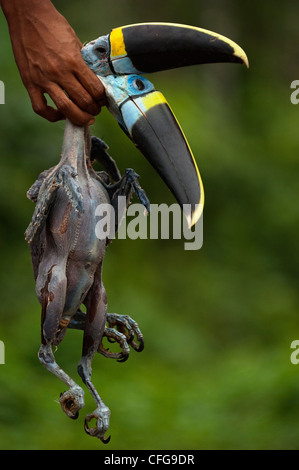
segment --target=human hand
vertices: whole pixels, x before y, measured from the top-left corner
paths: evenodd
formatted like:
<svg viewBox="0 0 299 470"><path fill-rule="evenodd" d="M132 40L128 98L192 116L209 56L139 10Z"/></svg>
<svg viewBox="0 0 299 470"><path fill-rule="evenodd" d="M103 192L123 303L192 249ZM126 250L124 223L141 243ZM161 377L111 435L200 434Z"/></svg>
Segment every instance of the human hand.
<svg viewBox="0 0 299 470"><path fill-rule="evenodd" d="M81 55L82 44L67 21L55 8L49 0L0 0L1 5L8 22L11 40L15 58L23 82L29 94L33 109L39 115L52 122L66 118L78 125L93 124L95 115L100 112L102 106L106 104L105 89L100 81L84 62ZM48 94L54 103L57 109L49 105L44 94Z"/></svg>

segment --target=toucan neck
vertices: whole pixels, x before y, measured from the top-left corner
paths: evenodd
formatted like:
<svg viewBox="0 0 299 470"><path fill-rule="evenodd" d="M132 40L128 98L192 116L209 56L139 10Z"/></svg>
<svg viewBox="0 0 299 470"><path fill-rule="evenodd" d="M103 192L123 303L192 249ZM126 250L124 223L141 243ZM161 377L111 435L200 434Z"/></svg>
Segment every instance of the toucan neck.
<svg viewBox="0 0 299 470"><path fill-rule="evenodd" d="M87 166L89 161L90 143L90 134L88 126L77 126L73 124L66 118L65 126L62 150L61 159L61 163L70 165L74 168L77 173L82 172L82 171L87 173Z"/></svg>

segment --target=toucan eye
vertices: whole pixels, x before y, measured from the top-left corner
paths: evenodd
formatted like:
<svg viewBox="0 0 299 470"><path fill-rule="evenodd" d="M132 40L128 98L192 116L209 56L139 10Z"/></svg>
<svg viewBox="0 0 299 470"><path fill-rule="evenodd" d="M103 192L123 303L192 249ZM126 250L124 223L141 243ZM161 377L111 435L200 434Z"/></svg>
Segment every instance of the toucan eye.
<svg viewBox="0 0 299 470"><path fill-rule="evenodd" d="M137 90L141 91L145 89L145 85L143 81L139 78L135 80L133 84L134 84L134 86Z"/></svg>
<svg viewBox="0 0 299 470"><path fill-rule="evenodd" d="M102 54L106 52L106 49L103 47L99 46L95 48L95 52L96 51Z"/></svg>

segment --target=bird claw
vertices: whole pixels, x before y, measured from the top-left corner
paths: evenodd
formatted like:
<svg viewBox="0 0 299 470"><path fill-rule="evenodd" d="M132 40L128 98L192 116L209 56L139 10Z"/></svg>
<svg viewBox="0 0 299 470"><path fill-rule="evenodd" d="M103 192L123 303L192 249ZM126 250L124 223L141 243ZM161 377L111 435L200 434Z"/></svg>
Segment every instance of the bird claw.
<svg viewBox="0 0 299 470"><path fill-rule="evenodd" d="M129 168L125 170L125 175L133 190L142 204L143 204L146 209L148 214L150 213L150 202L145 192L141 187L138 180L139 176L133 169Z"/></svg>
<svg viewBox="0 0 299 470"><path fill-rule="evenodd" d="M88 414L85 419L84 428L86 433L92 437L95 437L101 440L105 445L110 441L111 437L105 438L105 434L109 427L110 414L110 410L105 406L104 407L100 407L96 409L93 413ZM95 427L89 427L88 423L95 418L96 422Z"/></svg>
<svg viewBox="0 0 299 470"><path fill-rule="evenodd" d="M113 353L103 347L102 341L97 351L105 356L105 357L117 359L118 362L123 362L128 359L130 351L129 346L138 352L141 352L144 348L144 342L142 334L137 323L129 315L122 315L111 313L107 313L107 323L109 324L109 328L105 328L103 336L107 337L109 342L118 342L122 349L122 353ZM138 343L134 341L135 335Z"/></svg>
<svg viewBox="0 0 299 470"><path fill-rule="evenodd" d="M84 407L84 392L81 387L77 386L69 389L60 395L59 403L60 403L62 409L66 414L66 415L72 419L78 419L80 409Z"/></svg>
<svg viewBox="0 0 299 470"><path fill-rule="evenodd" d="M116 326L118 331L125 335L128 343L132 348L139 352L143 351L144 345L144 341L143 336L136 321L133 320L130 316L126 315L122 315L111 313L107 313L107 321L110 327ZM135 334L137 340L139 343L138 345L134 340Z"/></svg>
<svg viewBox="0 0 299 470"><path fill-rule="evenodd" d="M106 357L115 359L119 362L123 362L127 360L129 356L130 350L126 338L126 336L113 328L106 328L104 332L103 336L107 337L107 338L110 343L114 342L118 342L122 348L122 352L118 353L114 353L105 348L102 343L99 345L98 352Z"/></svg>

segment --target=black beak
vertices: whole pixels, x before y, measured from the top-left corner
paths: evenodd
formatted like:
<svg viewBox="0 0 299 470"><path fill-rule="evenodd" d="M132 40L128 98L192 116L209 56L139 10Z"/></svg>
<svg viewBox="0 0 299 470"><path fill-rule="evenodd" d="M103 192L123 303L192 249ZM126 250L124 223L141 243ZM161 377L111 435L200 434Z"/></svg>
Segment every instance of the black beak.
<svg viewBox="0 0 299 470"><path fill-rule="evenodd" d="M127 122L127 114L130 114L130 107L135 106L142 111L137 119L133 122L129 132L134 143L155 169L171 191L185 214L190 229L198 220L202 214L204 203L204 191L202 181L194 157L180 126L163 95L156 91L142 97L131 100L123 106L122 111L124 122Z"/></svg>
<svg viewBox="0 0 299 470"><path fill-rule="evenodd" d="M202 181L192 152L182 131L163 94L155 90L153 85L142 75L130 75L99 77L105 87L108 104L108 108L118 121L122 128L159 174L173 194L181 207L187 219L189 227L193 226L201 216L204 202L204 193Z"/></svg>
<svg viewBox="0 0 299 470"><path fill-rule="evenodd" d="M113 29L109 36L110 46L110 65L116 74L141 73L147 73L191 65L222 62L234 62L249 65L247 57L243 49L231 40L214 32L190 26L166 23L143 23Z"/></svg>

